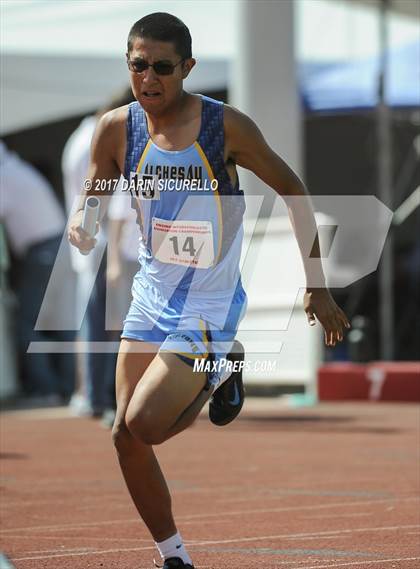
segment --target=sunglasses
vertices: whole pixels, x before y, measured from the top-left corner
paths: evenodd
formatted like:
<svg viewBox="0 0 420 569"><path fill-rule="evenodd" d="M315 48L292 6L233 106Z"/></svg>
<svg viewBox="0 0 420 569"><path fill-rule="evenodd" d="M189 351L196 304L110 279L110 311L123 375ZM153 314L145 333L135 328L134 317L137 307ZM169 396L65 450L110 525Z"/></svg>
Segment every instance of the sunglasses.
<svg viewBox="0 0 420 569"><path fill-rule="evenodd" d="M157 75L171 75L174 71L177 66L185 61L185 59L181 59L178 63L174 64L170 62L162 61L158 61L152 64L147 63L146 61L141 59L135 60L131 60L127 59L127 62L129 70L135 73L141 73L145 71L151 66Z"/></svg>

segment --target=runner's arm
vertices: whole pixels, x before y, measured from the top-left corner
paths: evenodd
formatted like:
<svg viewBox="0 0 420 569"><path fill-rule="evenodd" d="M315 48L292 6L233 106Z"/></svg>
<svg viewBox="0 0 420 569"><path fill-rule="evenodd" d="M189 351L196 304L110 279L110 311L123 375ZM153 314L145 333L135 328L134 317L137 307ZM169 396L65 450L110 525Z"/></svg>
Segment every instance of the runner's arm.
<svg viewBox="0 0 420 569"><path fill-rule="evenodd" d="M68 238L71 244L83 251L90 251L97 241L81 229L84 204L88 196L94 196L100 199L100 214L99 219L101 220L105 214L109 200L115 188L114 181L120 178L120 170L115 160L116 152L116 142L118 138L119 116L114 110L102 116L98 123L92 140L90 162L85 184L80 190L80 199L78 210L70 220L68 232Z"/></svg>
<svg viewBox="0 0 420 569"><path fill-rule="evenodd" d="M263 181L284 198L300 250L306 276L307 286L304 301L304 306L310 326L315 324L315 315L323 326L325 331L325 341L327 345L334 345L343 338L343 327L350 327L347 318L343 312L335 303L326 286L321 260L317 229L310 197L303 183L300 179L279 155L274 152L267 143L257 125L248 117L234 108L225 106L225 126L226 142L229 156L236 164L253 172ZM308 237L315 238L311 253L308 249Z"/></svg>

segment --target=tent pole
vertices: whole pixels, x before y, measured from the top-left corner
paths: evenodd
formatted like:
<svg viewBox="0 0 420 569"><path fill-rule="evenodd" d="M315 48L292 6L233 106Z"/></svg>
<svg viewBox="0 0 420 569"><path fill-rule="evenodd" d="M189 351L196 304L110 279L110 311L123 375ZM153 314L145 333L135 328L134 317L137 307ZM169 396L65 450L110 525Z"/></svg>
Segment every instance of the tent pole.
<svg viewBox="0 0 420 569"><path fill-rule="evenodd" d="M392 129L390 109L385 99L385 89L387 84L388 58L389 51L388 38L388 11L391 0L379 0L380 47L378 86L378 98L376 118L378 151L377 168L378 198L393 211L392 178L393 167L392 154ZM392 360L394 356L394 300L393 281L394 277L393 248L393 232L391 231L386 239L379 270L379 290L380 357L384 360Z"/></svg>

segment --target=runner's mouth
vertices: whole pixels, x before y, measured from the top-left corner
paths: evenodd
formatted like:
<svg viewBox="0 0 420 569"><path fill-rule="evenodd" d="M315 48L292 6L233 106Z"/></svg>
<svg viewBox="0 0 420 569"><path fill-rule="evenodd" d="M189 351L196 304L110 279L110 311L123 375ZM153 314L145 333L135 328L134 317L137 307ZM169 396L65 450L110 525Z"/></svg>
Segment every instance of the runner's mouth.
<svg viewBox="0 0 420 569"><path fill-rule="evenodd" d="M149 91L145 92L144 92L141 94L148 98L155 98L161 95L161 93L160 92Z"/></svg>

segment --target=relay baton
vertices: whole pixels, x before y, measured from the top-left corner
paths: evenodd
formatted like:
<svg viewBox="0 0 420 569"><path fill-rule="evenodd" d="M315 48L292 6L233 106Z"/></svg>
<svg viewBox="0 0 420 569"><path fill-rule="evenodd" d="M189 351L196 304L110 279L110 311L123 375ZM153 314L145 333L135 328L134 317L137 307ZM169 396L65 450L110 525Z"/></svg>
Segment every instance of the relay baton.
<svg viewBox="0 0 420 569"><path fill-rule="evenodd" d="M91 196L86 199L83 215L82 224L82 228L92 239L95 235L97 221L98 223L99 215L100 203L98 197ZM80 253L84 255L88 255L90 251L80 251Z"/></svg>

